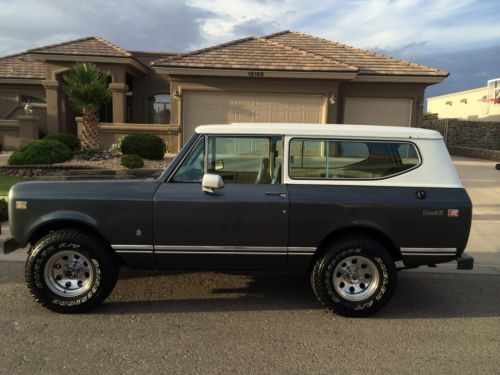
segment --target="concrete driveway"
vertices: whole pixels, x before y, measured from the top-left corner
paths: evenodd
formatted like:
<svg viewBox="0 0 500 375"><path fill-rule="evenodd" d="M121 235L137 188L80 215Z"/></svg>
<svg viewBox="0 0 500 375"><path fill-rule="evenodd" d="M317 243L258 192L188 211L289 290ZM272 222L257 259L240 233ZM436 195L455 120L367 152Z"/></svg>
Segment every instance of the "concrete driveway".
<svg viewBox="0 0 500 375"><path fill-rule="evenodd" d="M493 169L495 163L456 157L456 166L475 205L472 231L467 251L477 258L474 271L457 271L453 265L402 271L394 298L382 312L368 319L347 319L325 312L315 300L305 275L153 272L124 270L114 292L106 302L90 314L73 316L53 314L38 306L27 293L23 278L22 251L0 259L0 374L82 372L115 374L136 373L313 373L457 373L499 373L500 362L500 172Z"/></svg>
<svg viewBox="0 0 500 375"><path fill-rule="evenodd" d="M466 158L454 157L455 165L465 187L473 202L473 216L472 229L467 247L467 251L476 257L478 265L483 265L492 264L500 267L500 171L495 169L495 162Z"/></svg>

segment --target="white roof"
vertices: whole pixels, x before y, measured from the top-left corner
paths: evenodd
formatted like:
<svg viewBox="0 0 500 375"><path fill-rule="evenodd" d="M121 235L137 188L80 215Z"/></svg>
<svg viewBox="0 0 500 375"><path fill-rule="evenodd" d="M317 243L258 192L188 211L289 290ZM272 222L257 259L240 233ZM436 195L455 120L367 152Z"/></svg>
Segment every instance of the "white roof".
<svg viewBox="0 0 500 375"><path fill-rule="evenodd" d="M200 134L224 134L247 135L255 135L259 134L272 135L307 136L330 136L346 138L377 138L386 139L390 138L405 139L442 139L441 133L435 131L421 128L369 125L326 124L305 124L283 123L235 123L231 124L211 125L202 125L197 127L195 131Z"/></svg>

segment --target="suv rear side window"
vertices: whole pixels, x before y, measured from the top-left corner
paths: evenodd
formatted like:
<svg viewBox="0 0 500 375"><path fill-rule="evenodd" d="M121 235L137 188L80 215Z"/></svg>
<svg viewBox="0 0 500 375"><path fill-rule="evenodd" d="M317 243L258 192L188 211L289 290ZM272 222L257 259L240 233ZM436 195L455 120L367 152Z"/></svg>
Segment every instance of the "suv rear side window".
<svg viewBox="0 0 500 375"><path fill-rule="evenodd" d="M408 142L370 141L330 140L308 139L292 139L290 143L290 177L297 179L378 179L396 175L417 167L420 163L419 154L414 144Z"/></svg>

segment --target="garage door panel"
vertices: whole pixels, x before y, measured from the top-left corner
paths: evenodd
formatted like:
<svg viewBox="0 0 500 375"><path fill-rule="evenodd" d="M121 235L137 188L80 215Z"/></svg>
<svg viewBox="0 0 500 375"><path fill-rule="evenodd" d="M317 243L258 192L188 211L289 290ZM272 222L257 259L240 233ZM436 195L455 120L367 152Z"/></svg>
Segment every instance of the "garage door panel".
<svg viewBox="0 0 500 375"><path fill-rule="evenodd" d="M305 123L320 123L321 121L322 113L318 112L305 112Z"/></svg>
<svg viewBox="0 0 500 375"><path fill-rule="evenodd" d="M240 122L287 122L310 123L323 123L323 114L324 96L319 95L279 94L247 94L191 91L183 91L183 128L185 141L192 135L196 126L203 124L210 124Z"/></svg>
<svg viewBox="0 0 500 375"><path fill-rule="evenodd" d="M348 97L345 99L344 112L344 123L349 124L367 124L397 126L411 126L412 107L413 103L411 98L374 98Z"/></svg>
<svg viewBox="0 0 500 375"><path fill-rule="evenodd" d="M290 111L288 114L288 121L286 122L297 123L304 123L305 121L305 119L303 115L303 112L298 112Z"/></svg>
<svg viewBox="0 0 500 375"><path fill-rule="evenodd" d="M255 116L252 122L272 122L271 119L270 114L272 113L268 110L258 110L255 112Z"/></svg>
<svg viewBox="0 0 500 375"><path fill-rule="evenodd" d="M270 122L281 123L286 122L286 114L283 110L283 112L272 112L271 114L271 118Z"/></svg>

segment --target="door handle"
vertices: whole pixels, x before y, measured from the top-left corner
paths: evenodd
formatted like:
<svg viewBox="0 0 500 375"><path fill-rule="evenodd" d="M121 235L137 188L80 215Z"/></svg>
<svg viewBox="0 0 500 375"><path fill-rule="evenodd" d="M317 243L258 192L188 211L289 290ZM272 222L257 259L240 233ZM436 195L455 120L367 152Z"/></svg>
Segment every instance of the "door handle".
<svg viewBox="0 0 500 375"><path fill-rule="evenodd" d="M288 195L286 193L282 192L265 192L265 195L270 196L281 196L279 197L284 198Z"/></svg>

